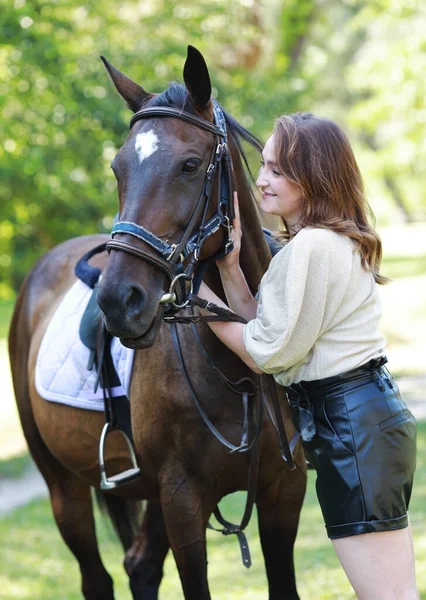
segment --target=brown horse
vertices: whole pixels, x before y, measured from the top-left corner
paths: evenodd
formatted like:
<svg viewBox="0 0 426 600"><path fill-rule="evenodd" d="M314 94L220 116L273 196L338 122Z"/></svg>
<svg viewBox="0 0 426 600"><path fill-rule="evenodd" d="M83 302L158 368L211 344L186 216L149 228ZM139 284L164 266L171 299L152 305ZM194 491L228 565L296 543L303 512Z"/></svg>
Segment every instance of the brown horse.
<svg viewBox="0 0 426 600"><path fill-rule="evenodd" d="M130 392L133 439L142 477L105 494L105 499L115 516L126 555L125 565L134 599L156 599L162 575L162 566L169 548L173 550L186 600L208 600L210 596L207 578L206 533L207 521L222 497L234 491L247 489L248 454L230 452L209 432L194 404L171 341L170 325L162 321L165 305L160 303L170 283L165 272L154 261L141 260L141 256L157 254L148 243L124 232L114 238L124 246L137 248L135 255L112 248L109 258L105 252L92 259L91 264L104 269L98 298L108 330L126 345L136 349ZM97 547L92 508L91 487L99 488L98 444L104 421L103 414L47 402L37 394L34 382L36 358L46 328L59 303L75 281L74 266L83 254L107 238L96 235L68 240L42 258L24 282L17 301L10 332L10 355L15 392L25 436L31 453L48 486L55 520L64 540L80 564L83 596L88 600L110 600L114 597L112 580L104 568ZM189 222L199 227L202 216L192 219L213 150L215 135L193 122L168 115L146 114L132 123L129 135L112 164L118 183L121 222L133 222L178 246ZM259 473L256 498L260 535L269 585L269 600L297 599L293 559L293 549L306 482L304 458L299 444L293 456L297 467L292 472L281 458L273 426L265 418L260 440ZM147 108L170 107L212 124L214 119L209 74L202 55L190 46L184 70L185 86L173 84L160 95L150 94L105 61L115 86L134 113ZM244 418L240 397L222 383L195 343L191 326L179 325L177 329L187 371L205 412L224 436L238 445ZM239 196L243 230L242 267L251 289L255 291L271 257L262 233L258 212L242 162L241 139L254 143L251 135L225 114L228 142L233 164L233 180ZM238 358L224 347L203 323L197 326L202 342L217 366L233 380L255 376ZM120 436L113 433L107 438L106 467L109 474L129 468L127 447ZM124 520L126 504L144 499L148 501L140 528L135 537ZM221 227L207 238L200 250L200 259L215 255L226 241L227 227ZM204 277L209 286L224 298L218 271L213 260ZM219 184L216 180L205 215L209 219L214 213ZM289 440L294 432L287 402L281 401Z"/></svg>

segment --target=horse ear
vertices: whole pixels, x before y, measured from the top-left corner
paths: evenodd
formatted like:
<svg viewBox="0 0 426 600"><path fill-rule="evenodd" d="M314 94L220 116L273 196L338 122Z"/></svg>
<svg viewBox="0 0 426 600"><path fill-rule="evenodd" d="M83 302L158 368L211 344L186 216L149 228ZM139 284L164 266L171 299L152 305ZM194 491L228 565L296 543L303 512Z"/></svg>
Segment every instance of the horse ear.
<svg viewBox="0 0 426 600"><path fill-rule="evenodd" d="M204 109L209 103L211 95L211 84L208 69L205 61L201 53L194 47L189 44L187 58L184 66L183 75L185 84L194 103L194 105Z"/></svg>
<svg viewBox="0 0 426 600"><path fill-rule="evenodd" d="M109 74L109 75L117 90L126 102L128 107L134 112L137 112L145 102L153 96L153 94L148 93L140 86L117 69L102 55L101 58Z"/></svg>

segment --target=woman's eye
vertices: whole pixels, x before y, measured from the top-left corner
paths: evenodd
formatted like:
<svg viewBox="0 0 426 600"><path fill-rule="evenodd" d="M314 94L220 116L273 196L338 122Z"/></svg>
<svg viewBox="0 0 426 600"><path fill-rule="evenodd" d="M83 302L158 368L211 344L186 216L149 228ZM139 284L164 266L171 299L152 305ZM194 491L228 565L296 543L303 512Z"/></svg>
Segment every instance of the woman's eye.
<svg viewBox="0 0 426 600"><path fill-rule="evenodd" d="M184 172L191 173L195 172L198 168L200 161L197 159L190 159L184 164L183 169Z"/></svg>
<svg viewBox="0 0 426 600"><path fill-rule="evenodd" d="M259 169L264 168L265 164L263 161L261 161L259 167Z"/></svg>
<svg viewBox="0 0 426 600"><path fill-rule="evenodd" d="M281 173L275 170L272 171L275 176L280 176L281 174Z"/></svg>

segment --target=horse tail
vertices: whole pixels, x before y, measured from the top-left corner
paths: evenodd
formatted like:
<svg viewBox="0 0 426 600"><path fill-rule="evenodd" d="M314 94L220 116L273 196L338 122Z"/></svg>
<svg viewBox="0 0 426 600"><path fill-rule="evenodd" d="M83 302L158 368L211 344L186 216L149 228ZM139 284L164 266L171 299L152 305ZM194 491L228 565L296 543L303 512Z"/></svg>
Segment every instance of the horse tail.
<svg viewBox="0 0 426 600"><path fill-rule="evenodd" d="M104 516L108 516L119 539L125 552L131 547L140 525L143 505L142 501L131 501L121 497L106 494L95 487L94 493L98 507Z"/></svg>

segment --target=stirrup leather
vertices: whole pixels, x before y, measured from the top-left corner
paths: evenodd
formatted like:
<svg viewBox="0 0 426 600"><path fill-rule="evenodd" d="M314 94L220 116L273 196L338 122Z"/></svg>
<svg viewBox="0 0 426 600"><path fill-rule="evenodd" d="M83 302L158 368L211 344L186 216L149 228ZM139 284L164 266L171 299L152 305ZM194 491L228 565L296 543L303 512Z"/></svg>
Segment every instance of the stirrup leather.
<svg viewBox="0 0 426 600"><path fill-rule="evenodd" d="M106 423L103 428L100 439L99 448L99 462L101 478L100 487L103 491L114 489L120 486L136 479L142 474L137 464L136 456L133 447L132 442L123 430L119 428L111 426L111 423ZM104 451L107 435L113 431L119 431L126 441L129 451L132 467L118 474L114 475L109 478L107 477L105 465Z"/></svg>

